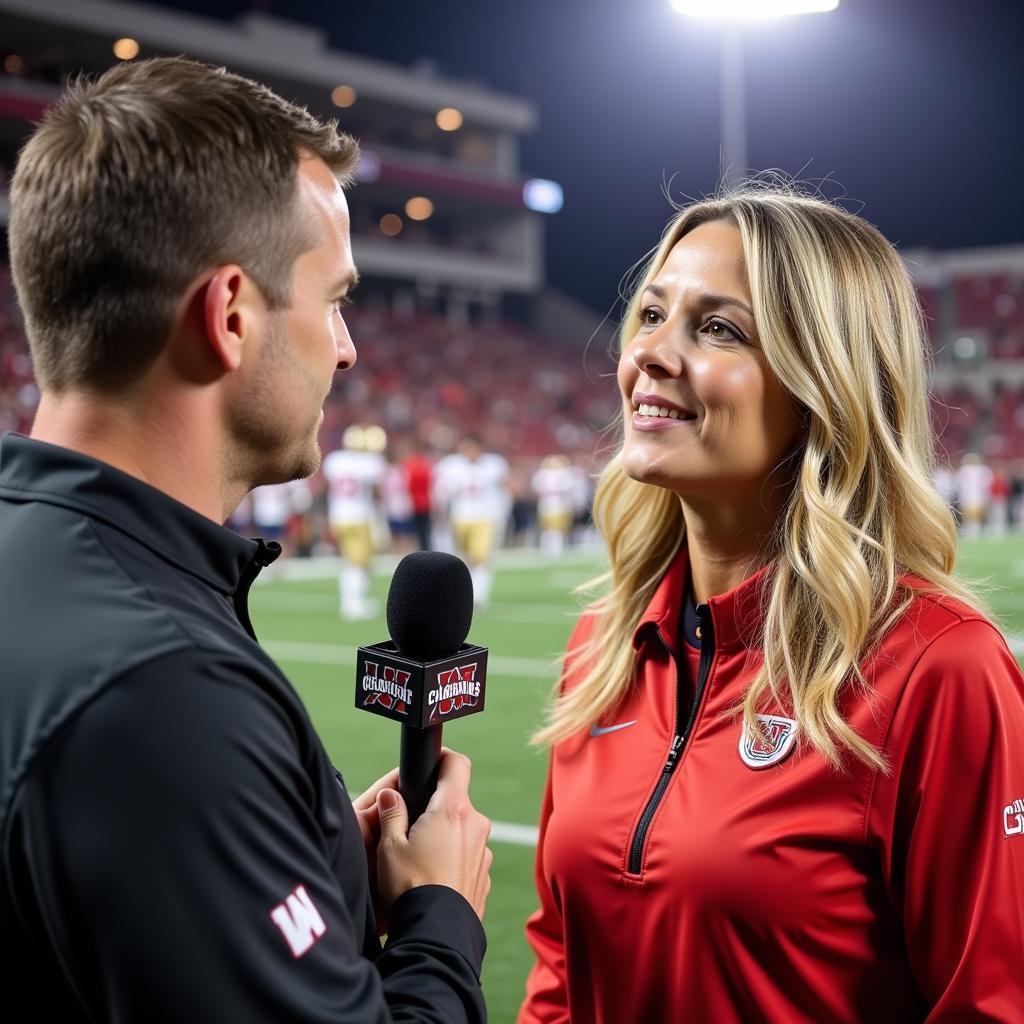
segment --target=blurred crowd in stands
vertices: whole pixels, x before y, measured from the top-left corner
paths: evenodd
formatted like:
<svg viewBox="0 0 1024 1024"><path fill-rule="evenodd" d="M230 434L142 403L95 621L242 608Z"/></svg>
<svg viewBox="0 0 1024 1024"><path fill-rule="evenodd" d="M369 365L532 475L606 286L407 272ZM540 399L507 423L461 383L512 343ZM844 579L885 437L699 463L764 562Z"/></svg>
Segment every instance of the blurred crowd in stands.
<svg viewBox="0 0 1024 1024"><path fill-rule="evenodd" d="M985 357L996 360L1024 359L1024 274L988 274L955 278L952 287L956 327L966 329L981 328L985 336Z"/></svg>
<svg viewBox="0 0 1024 1024"><path fill-rule="evenodd" d="M345 312L358 352L358 369L339 376L327 405L321 441L324 452L340 449L346 429L354 424L379 426L383 432L382 456L395 468L416 458L433 467L469 436L507 461L507 505L502 540L507 544L538 543L543 533L538 518L537 473L545 459L563 455L577 476L566 543L585 535L591 479L613 436L605 430L616 418L617 400L608 353L552 341L493 315L490 322L455 323L442 315L422 313L399 317L386 306L362 308L358 304ZM985 394L965 385L932 392L931 407L936 431L940 489L963 516L966 530L1024 529L1024 375L1018 374L1013 384L996 379ZM29 432L38 398L20 316L7 266L0 263L0 431ZM955 290L967 304L956 320L976 326L983 315L992 360L1024 359L1024 302L1019 279L977 278ZM334 542L327 524L328 484L320 473L288 499L284 540L297 553L331 551ZM404 549L414 544L415 532L390 533L379 529L375 541ZM388 522L386 487L379 491L381 524ZM401 489L401 475L391 474L387 487ZM429 514L444 516L436 501Z"/></svg>
<svg viewBox="0 0 1024 1024"><path fill-rule="evenodd" d="M571 519L565 541L579 540L586 528L592 479L604 433L618 407L613 384L599 375L609 369L604 351L584 356L579 348L554 343L504 320L455 326L445 318L430 313L399 317L390 312L352 308L345 315L356 344L359 364L354 372L339 375L324 411L321 446L325 453L341 449L346 429L355 424L381 427L379 451L392 468L418 461L430 469L455 451L464 439L474 436L484 450L502 455L509 467L502 489L507 496L506 526L498 542L517 545L539 542L537 472L548 457L563 456L574 473ZM244 505L235 523L241 529L279 524L273 532L293 551L306 554L330 551L336 544L327 523L329 484L322 472L306 483ZM0 431L29 432L39 397L8 267L0 263ZM377 488L380 528L375 530L375 543L393 543L398 551L412 547L416 529L393 528L401 517L392 513L403 503L401 475L391 474ZM437 518L443 503L435 501L427 511Z"/></svg>

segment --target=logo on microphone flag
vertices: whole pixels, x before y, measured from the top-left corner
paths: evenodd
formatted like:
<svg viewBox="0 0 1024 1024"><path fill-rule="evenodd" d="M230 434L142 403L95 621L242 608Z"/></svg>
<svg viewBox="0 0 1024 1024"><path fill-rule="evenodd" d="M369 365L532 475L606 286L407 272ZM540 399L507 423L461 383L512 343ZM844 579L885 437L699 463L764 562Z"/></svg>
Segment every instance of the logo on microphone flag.
<svg viewBox="0 0 1024 1024"><path fill-rule="evenodd" d="M761 735L752 732L744 720L739 746L739 754L744 764L753 769L759 770L779 763L792 751L797 733L797 724L794 720L778 716L756 715L761 727Z"/></svg>
<svg viewBox="0 0 1024 1024"><path fill-rule="evenodd" d="M429 724L437 724L447 717L466 708L476 708L481 691L480 682L476 680L477 662L443 671L437 673L436 685L428 692L428 702L430 709Z"/></svg>
<svg viewBox="0 0 1024 1024"><path fill-rule="evenodd" d="M485 685L488 654L487 648L466 644L454 655L425 662L406 658L391 641L358 648L355 678L355 707L418 729L427 728L483 711L485 703Z"/></svg>
<svg viewBox="0 0 1024 1024"><path fill-rule="evenodd" d="M410 673L389 665L383 665L383 672L378 675L379 663L366 661L362 684L365 695L364 708L377 703L383 707L402 715L407 715L409 706L412 702L412 693L409 687Z"/></svg>

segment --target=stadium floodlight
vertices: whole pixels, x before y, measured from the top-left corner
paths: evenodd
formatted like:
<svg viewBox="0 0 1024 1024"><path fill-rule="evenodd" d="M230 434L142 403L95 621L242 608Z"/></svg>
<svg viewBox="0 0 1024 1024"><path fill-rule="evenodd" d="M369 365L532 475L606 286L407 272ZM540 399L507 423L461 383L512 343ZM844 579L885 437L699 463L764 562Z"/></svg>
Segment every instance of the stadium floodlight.
<svg viewBox="0 0 1024 1024"><path fill-rule="evenodd" d="M355 173L356 180L362 183L372 183L379 179L382 169L381 160L378 154L368 149L362 149Z"/></svg>
<svg viewBox="0 0 1024 1024"><path fill-rule="evenodd" d="M827 12L835 10L839 4L839 0L670 0L671 6L680 13L688 16L713 20L756 21L773 19L802 14Z"/></svg>
<svg viewBox="0 0 1024 1024"><path fill-rule="evenodd" d="M721 22L720 86L721 108L721 150L722 172L727 185L747 172L742 38L743 23L772 20L802 14L831 12L838 8L840 0L669 0L671 8L691 18Z"/></svg>
<svg viewBox="0 0 1024 1024"><path fill-rule="evenodd" d="M524 204L531 210L538 212L550 214L557 213L563 206L564 197L561 185L556 182L544 179L530 179L523 185L523 196Z"/></svg>

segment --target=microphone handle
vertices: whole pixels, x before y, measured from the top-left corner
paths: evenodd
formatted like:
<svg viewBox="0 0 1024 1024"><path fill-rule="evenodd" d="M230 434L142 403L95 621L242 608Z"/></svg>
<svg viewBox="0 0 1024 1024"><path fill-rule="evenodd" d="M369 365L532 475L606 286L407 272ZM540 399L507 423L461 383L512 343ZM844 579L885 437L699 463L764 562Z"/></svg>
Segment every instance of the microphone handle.
<svg viewBox="0 0 1024 1024"><path fill-rule="evenodd" d="M417 729L402 723L401 730L399 777L398 788L407 806L410 827L423 812L437 786L442 739L442 726L438 725L425 729Z"/></svg>

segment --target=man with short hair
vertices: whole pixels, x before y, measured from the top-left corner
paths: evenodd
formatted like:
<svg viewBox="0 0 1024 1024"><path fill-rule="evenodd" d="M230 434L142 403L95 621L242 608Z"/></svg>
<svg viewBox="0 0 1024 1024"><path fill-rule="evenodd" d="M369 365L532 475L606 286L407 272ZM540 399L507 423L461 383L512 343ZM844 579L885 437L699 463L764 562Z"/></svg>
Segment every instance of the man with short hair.
<svg viewBox="0 0 1024 1024"><path fill-rule="evenodd" d="M411 834L393 771L351 805L293 687L256 642L245 603L251 582L279 549L232 534L220 525L250 488L310 475L319 466L318 430L334 371L350 369L357 357L339 309L355 282L344 190L358 157L354 141L247 79L180 58L116 66L96 82L76 85L50 110L22 152L11 189L10 256L42 396L31 439L7 433L0 445L0 978L5 1020L231 1022L480 1021L486 1017L478 979L484 944L480 919L489 889L488 821L469 803L469 761L446 751L437 792Z"/></svg>

